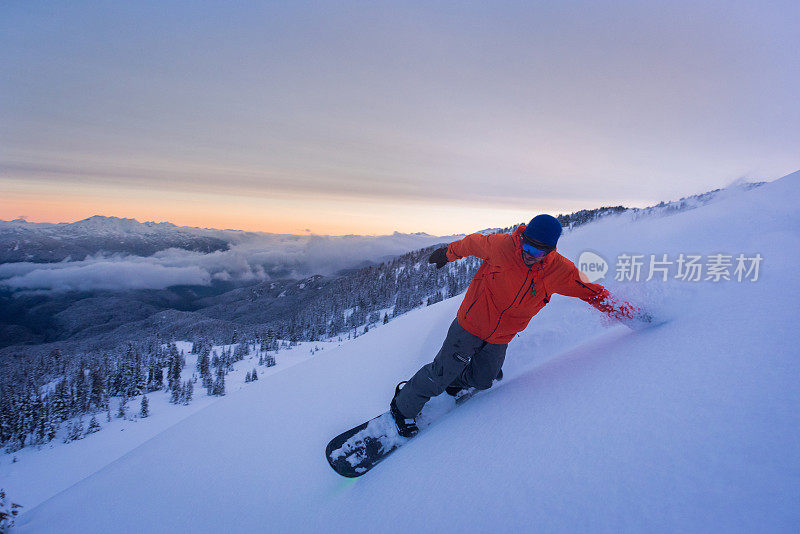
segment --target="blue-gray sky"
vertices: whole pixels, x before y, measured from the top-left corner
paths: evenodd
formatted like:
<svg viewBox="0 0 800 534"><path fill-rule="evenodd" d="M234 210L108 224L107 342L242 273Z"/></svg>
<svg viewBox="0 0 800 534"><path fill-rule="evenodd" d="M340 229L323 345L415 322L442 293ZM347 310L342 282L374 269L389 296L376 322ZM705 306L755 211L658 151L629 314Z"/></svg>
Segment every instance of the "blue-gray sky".
<svg viewBox="0 0 800 534"><path fill-rule="evenodd" d="M644 205L724 186L737 179L776 178L800 168L800 2L585 1L581 2L10 2L0 4L0 219L24 215L36 221L68 221L99 214L172 221L180 224L301 233L384 233L396 230L447 234L516 223L542 211L559 212L611 204Z"/></svg>

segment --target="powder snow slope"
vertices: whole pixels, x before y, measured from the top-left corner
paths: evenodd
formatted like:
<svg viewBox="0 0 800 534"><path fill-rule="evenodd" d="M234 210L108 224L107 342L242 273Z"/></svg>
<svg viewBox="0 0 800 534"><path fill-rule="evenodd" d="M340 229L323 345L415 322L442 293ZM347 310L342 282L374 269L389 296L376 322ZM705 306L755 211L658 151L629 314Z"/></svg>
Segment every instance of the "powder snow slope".
<svg viewBox="0 0 800 534"><path fill-rule="evenodd" d="M444 417L364 477L351 481L337 476L324 461L324 446L332 436L385 410L396 382L408 376L434 355L460 302L457 298L411 313L209 406L21 516L18 532L517 532L797 532L800 528L800 352L795 339L800 283L794 275L800 258L800 172L748 192L734 192L704 207L666 217L633 221L625 216L610 218L565 235L561 250L572 259L588 248L614 259L619 253L762 255L759 281L607 283L612 290L645 303L668 323L639 333L607 324L584 302L557 296L509 347L505 380Z"/></svg>

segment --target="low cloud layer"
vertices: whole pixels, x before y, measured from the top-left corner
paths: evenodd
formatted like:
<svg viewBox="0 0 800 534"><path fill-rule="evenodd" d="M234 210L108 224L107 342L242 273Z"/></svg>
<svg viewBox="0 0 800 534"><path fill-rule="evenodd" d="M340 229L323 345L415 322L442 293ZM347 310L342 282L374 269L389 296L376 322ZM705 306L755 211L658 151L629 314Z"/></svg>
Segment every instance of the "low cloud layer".
<svg viewBox="0 0 800 534"><path fill-rule="evenodd" d="M395 234L386 236L348 236L338 237L316 236L258 236L238 242L228 250L204 254L174 248L161 251L149 257L125 255L94 255L84 260L42 264L25 262L0 264L0 285L13 290L39 290L58 291L87 290L162 289L177 285L209 285L214 281L264 281L277 278L301 278L315 274L330 275L343 269L361 266L366 262L377 262L389 257L441 242L447 238L418 234Z"/></svg>
<svg viewBox="0 0 800 534"><path fill-rule="evenodd" d="M81 291L99 289L109 290L142 289L159 289L177 284L208 285L211 279L209 273L198 267L166 267L162 265L133 261L121 258L103 261L68 262L44 266L2 281L0 283L15 289L46 289L60 291L77 290Z"/></svg>

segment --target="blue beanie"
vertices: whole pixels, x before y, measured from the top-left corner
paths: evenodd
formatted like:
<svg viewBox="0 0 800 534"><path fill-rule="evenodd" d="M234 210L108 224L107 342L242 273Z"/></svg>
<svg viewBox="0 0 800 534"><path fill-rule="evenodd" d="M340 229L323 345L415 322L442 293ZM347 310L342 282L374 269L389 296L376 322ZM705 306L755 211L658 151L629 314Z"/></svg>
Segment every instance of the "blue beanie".
<svg viewBox="0 0 800 534"><path fill-rule="evenodd" d="M524 230L524 234L528 237L541 243L555 247L558 240L562 232L561 225L557 219L550 215L542 214L533 218Z"/></svg>

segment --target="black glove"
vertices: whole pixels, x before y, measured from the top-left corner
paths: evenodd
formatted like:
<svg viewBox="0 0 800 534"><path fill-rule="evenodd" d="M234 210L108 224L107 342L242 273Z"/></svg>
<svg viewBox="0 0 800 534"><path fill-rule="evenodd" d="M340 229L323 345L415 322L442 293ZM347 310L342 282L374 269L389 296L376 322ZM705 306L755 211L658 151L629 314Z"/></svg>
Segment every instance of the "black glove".
<svg viewBox="0 0 800 534"><path fill-rule="evenodd" d="M448 261L446 251L447 253L447 247L442 247L433 252L429 257L428 262L432 264L435 264L438 269L442 268Z"/></svg>

